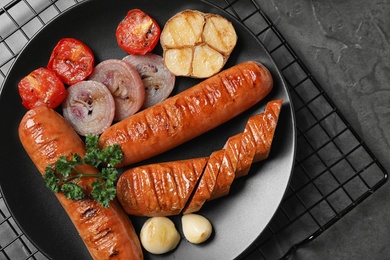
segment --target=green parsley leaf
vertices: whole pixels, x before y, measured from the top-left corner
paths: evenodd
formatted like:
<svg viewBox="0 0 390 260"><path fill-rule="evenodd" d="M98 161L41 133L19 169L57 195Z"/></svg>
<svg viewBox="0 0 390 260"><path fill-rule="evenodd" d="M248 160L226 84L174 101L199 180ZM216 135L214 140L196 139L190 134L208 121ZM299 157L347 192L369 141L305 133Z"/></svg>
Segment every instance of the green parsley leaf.
<svg viewBox="0 0 390 260"><path fill-rule="evenodd" d="M98 181L97 181L92 183L92 195L95 200L100 204L105 207L109 206L110 201L114 199L116 195L116 189L114 183L110 181L104 181L106 182Z"/></svg>
<svg viewBox="0 0 390 260"><path fill-rule="evenodd" d="M118 144L114 144L114 145L106 147L102 152L102 153L104 160L108 165L109 166L114 166L117 164L121 163L123 156L123 152L122 154L121 148Z"/></svg>
<svg viewBox="0 0 390 260"><path fill-rule="evenodd" d="M72 170L78 165L82 165L83 163L83 161L80 155L76 154L72 154L72 156L70 160L68 160L66 156L60 156L59 160L55 163L55 171L59 173L65 177L67 177L71 175Z"/></svg>
<svg viewBox="0 0 390 260"><path fill-rule="evenodd" d="M97 167L103 163L109 167L118 164L122 161L123 154L119 145L115 144L111 146L106 147L104 150L100 150L98 146L98 136L89 134L86 138L86 146L87 152L84 158L85 163Z"/></svg>
<svg viewBox="0 0 390 260"><path fill-rule="evenodd" d="M89 134L86 138L86 142L85 140L86 146L86 154L84 157L84 162L95 167L97 167L105 160L102 160L101 156L101 152L99 148L98 147L98 136L96 135Z"/></svg>
<svg viewBox="0 0 390 260"><path fill-rule="evenodd" d="M78 200L83 199L85 195L84 194L82 188L75 183L71 182L66 182L62 184L61 189L61 190L67 198L74 200Z"/></svg>
<svg viewBox="0 0 390 260"><path fill-rule="evenodd" d="M90 134L86 138L85 144L86 146L86 153L83 159L79 154L72 154L69 160L67 156L60 156L54 165L47 166L45 173L43 177L47 187L54 192L63 192L66 197L73 200L78 200L85 197L83 190L77 183L82 177L96 177L98 180L92 183L92 190L91 195L99 204L105 207L108 207L111 200L115 198L116 194L116 190L115 183L117 179L118 171L114 166L122 161L123 154L119 145L109 146L103 150L100 150L98 146L98 136ZM95 174L81 173L76 167L84 164L88 164L100 170L99 174Z"/></svg>
<svg viewBox="0 0 390 260"><path fill-rule="evenodd" d="M116 181L118 172L116 168L111 167L109 168L103 168L100 174L100 178L114 183Z"/></svg>
<svg viewBox="0 0 390 260"><path fill-rule="evenodd" d="M60 188L59 189L59 184L60 180L55 174L54 169L53 171L52 165L48 165L45 170L44 176L44 180L47 188L56 193L58 193Z"/></svg>

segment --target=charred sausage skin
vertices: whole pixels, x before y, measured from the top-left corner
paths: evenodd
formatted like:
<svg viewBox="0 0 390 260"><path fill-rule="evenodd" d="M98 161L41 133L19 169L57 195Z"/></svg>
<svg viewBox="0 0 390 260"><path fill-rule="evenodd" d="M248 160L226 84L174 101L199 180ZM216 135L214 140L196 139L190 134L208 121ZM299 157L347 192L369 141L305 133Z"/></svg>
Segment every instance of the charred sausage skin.
<svg viewBox="0 0 390 260"><path fill-rule="evenodd" d="M143 255L139 240L130 220L117 201L115 200L111 202L110 207L106 208L102 207L95 201L89 198L74 201L66 198L62 193L58 193L56 196L72 221L85 244L93 259L143 259ZM53 110L45 107L38 107L28 111L22 119L18 131L20 140L27 153L41 174L44 174L47 165L55 163L61 155L69 156L74 152L84 157L86 150L83 142L66 120L60 115ZM96 179L92 178L83 178L78 184L82 186L85 193L89 193L91 188L91 183ZM96 169L87 165L82 165L79 170L86 173L97 173Z"/></svg>
<svg viewBox="0 0 390 260"><path fill-rule="evenodd" d="M106 130L100 137L99 146L103 148L109 145L119 144L124 152L123 162L118 167L132 164L149 158L171 149L222 124L253 106L266 96L273 89L273 80L269 71L260 63L251 61L238 64L219 73L182 92L115 124Z"/></svg>

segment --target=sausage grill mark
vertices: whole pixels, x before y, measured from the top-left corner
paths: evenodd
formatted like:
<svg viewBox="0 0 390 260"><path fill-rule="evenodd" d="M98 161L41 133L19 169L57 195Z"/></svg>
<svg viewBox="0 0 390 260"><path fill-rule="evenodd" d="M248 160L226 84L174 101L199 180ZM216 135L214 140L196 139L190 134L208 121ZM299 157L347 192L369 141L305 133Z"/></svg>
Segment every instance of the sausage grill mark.
<svg viewBox="0 0 390 260"><path fill-rule="evenodd" d="M99 229L98 232L98 236L96 236L97 241L98 240L102 240L104 238L108 237L111 232L112 232L111 228L107 227L109 228Z"/></svg>
<svg viewBox="0 0 390 260"><path fill-rule="evenodd" d="M96 215L97 209L92 207L88 208L81 214L81 217L88 218L92 217Z"/></svg>

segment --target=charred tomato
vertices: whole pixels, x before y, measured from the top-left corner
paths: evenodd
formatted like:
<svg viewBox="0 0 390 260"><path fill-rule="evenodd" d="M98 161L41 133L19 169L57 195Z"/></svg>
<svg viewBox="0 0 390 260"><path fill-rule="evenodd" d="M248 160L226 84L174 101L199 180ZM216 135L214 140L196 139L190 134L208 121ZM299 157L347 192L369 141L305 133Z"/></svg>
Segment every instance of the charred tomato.
<svg viewBox="0 0 390 260"><path fill-rule="evenodd" d="M26 76L19 82L18 87L19 94L22 99L22 103L27 109L31 109L35 107L41 106L45 106L51 108L55 108L60 105L62 101L66 98L66 90L64 85L54 72L46 68L38 68Z"/></svg>
<svg viewBox="0 0 390 260"><path fill-rule="evenodd" d="M57 44L54 48L50 57L47 67L51 70L55 72L62 82L68 85L72 85L85 79L90 75L93 69L94 65L94 55L91 49L87 45L80 41L76 39L72 38L62 38Z"/></svg>
<svg viewBox="0 0 390 260"><path fill-rule="evenodd" d="M118 44L122 49L131 54L143 55L153 50L157 44L160 36L161 30L157 22L151 17L140 9L133 9L128 12L126 16L119 24L116 30L116 37Z"/></svg>

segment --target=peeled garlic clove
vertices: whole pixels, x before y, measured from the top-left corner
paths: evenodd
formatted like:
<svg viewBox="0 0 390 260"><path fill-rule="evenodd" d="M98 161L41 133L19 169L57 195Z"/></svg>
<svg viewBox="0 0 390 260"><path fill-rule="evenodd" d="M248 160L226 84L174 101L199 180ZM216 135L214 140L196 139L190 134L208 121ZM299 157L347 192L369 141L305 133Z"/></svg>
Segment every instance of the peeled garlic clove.
<svg viewBox="0 0 390 260"><path fill-rule="evenodd" d="M209 220L202 216L197 214L185 214L182 218L182 227L185 238L190 242L195 244L199 244L205 242L210 236L212 232L212 226Z"/></svg>
<svg viewBox="0 0 390 260"><path fill-rule="evenodd" d="M146 221L141 229L140 236L140 240L143 247L149 252L153 254L163 254L175 249L178 244L180 240L180 235L175 227L174 223L170 219L166 217L152 217Z"/></svg>

